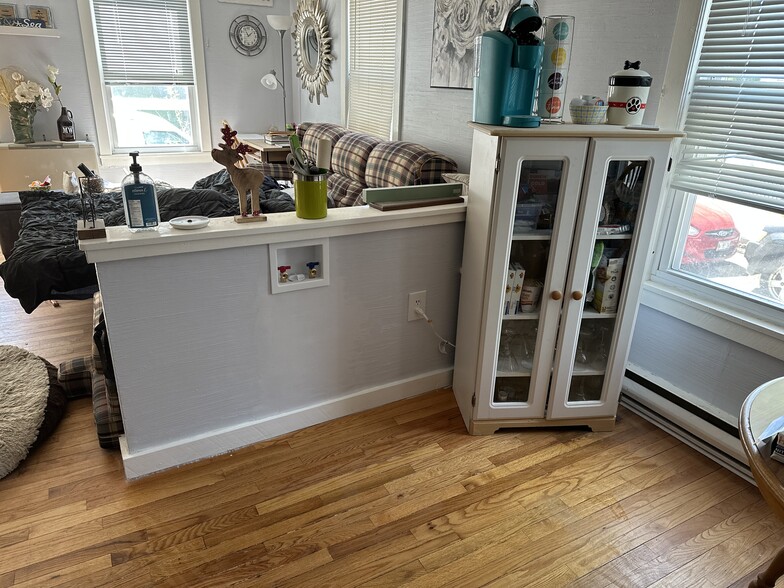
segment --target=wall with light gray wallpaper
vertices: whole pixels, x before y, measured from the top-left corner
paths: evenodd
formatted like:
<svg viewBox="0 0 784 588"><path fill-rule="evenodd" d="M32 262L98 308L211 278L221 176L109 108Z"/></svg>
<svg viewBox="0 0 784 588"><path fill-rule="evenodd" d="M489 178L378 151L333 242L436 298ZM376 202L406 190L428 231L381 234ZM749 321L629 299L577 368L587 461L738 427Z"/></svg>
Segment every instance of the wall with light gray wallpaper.
<svg viewBox="0 0 784 588"><path fill-rule="evenodd" d="M201 8L210 118L213 142L217 142L221 120L226 119L236 128L246 132L260 132L274 125L283 126L282 91L267 91L260 84L260 78L272 68L280 69L281 60L280 37L267 23L265 15L291 13L292 5L289 0L275 0L272 8L218 2L214 0L201 0ZM0 35L0 67L17 66L26 70L29 75L41 82L46 82L46 66L51 63L61 70L57 81L64 87L61 96L64 104L73 112L78 139L84 139L86 133L92 141L96 139L95 122L87 77L87 69L76 0L22 0L17 2L17 10L25 14L26 4L50 6L60 38L45 38L26 36ZM261 54L252 57L240 55L232 48L228 35L230 23L236 17L245 14L256 16L265 26L268 36L267 46ZM37 114L34 127L36 141L42 140L45 134L48 139L57 138L56 120L60 111L53 108ZM284 40L288 93L295 98L298 80L293 79L291 39L287 33ZM0 142L13 141L12 132L4 109L0 109ZM294 105L294 99L288 104L289 118L293 117Z"/></svg>
<svg viewBox="0 0 784 588"><path fill-rule="evenodd" d="M677 12L678 0L605 0L601 3L582 0L541 0L540 14L570 14L576 17L574 47L567 87L567 101L579 94L606 95L609 76L623 67L624 60L642 60L642 67L654 77L645 122L654 122ZM400 139L418 142L454 157L463 171L468 171L470 166L471 132L466 123L472 118L472 94L471 90L430 88L430 70L435 1L406 1L405 10L401 121ZM300 90L300 120L309 121L341 122L342 81L345 64L341 51L340 0L321 0L329 15L336 60L332 63L335 82L328 85L329 98L322 100L322 106L308 103L307 95Z"/></svg>

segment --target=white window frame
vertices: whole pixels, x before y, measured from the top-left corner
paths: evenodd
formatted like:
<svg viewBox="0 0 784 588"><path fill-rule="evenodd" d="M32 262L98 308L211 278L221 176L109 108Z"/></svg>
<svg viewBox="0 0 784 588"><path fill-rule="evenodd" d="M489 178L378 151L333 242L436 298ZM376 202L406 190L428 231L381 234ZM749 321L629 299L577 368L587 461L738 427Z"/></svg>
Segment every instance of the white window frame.
<svg viewBox="0 0 784 588"><path fill-rule="evenodd" d="M394 85L394 94L392 112L392 120L390 132L390 136L384 138L390 140L398 140L400 136L402 102L401 97L402 75L404 58L403 51L404 36L403 27L405 12L405 2L401 0L394 0L397 5L397 13L395 25L396 43L396 67ZM348 125L349 108L350 60L350 43L348 22L349 12L349 0L342 0L341 5L341 36L342 40L341 47L346 59L344 59L343 74L344 83L341 104L341 121L344 126Z"/></svg>
<svg viewBox="0 0 784 588"><path fill-rule="evenodd" d="M195 107L193 111L198 117L198 151L187 151L171 152L170 148L163 152L146 153L144 159L149 165L160 164L193 163L210 161L211 140L207 94L206 71L203 42L200 0L187 0L191 29L195 81ZM107 88L103 83L99 62L97 43L93 26L93 13L91 0L77 0L91 95L96 125L98 153L104 166L125 166L128 162L127 154L114 153L111 127L108 120L111 109L109 104L110 96Z"/></svg>
<svg viewBox="0 0 784 588"><path fill-rule="evenodd" d="M662 195L656 241L656 253L649 266L649 279L644 286L641 303L647 306L776 358L784 360L784 312L774 306L733 293L714 284L669 269L679 249L679 240L686 218L687 199L665 184ZM682 128L691 75L696 66L695 59L701 49L701 40L697 38L708 15L709 0L680 2L657 120L660 126Z"/></svg>

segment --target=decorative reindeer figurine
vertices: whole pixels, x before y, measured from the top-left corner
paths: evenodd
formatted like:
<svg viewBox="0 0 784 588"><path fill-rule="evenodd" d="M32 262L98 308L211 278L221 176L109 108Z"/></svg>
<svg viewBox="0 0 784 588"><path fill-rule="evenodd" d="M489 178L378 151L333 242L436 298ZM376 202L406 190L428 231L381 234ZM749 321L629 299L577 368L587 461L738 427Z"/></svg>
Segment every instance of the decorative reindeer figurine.
<svg viewBox="0 0 784 588"><path fill-rule="evenodd" d="M237 132L232 130L225 120L221 130L223 142L219 144L219 149L212 149L211 154L213 160L224 166L229 174L231 181L238 193L239 198L240 216L235 216L235 222L249 222L266 220L265 216L260 213L260 205L259 192L265 176L262 172L248 167L237 167L238 162L244 162L244 154L256 151L249 146L238 141L236 137ZM250 217L248 214L246 196L249 189L251 193L252 212Z"/></svg>

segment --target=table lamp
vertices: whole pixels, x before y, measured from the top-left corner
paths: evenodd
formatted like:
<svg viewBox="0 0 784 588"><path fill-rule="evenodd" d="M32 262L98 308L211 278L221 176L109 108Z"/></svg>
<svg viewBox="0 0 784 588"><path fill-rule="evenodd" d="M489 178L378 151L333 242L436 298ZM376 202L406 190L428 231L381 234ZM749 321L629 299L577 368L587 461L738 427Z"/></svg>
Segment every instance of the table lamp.
<svg viewBox="0 0 784 588"><path fill-rule="evenodd" d="M266 89L276 90L278 85L282 86L283 92L283 109L284 113L283 120L283 131L286 127L287 114L286 105L285 70L284 47L283 39L286 31L290 29L293 23L293 19L291 15L267 15L267 19L271 27L279 32L281 48L281 80L278 79L275 70L271 70L270 72L261 78L261 83Z"/></svg>

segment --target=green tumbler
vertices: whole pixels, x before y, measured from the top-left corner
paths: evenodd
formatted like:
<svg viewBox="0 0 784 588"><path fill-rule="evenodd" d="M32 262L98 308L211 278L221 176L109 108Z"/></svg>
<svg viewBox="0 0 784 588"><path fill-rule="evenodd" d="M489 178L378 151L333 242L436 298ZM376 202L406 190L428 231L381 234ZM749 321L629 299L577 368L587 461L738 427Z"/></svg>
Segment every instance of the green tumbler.
<svg viewBox="0 0 784 588"><path fill-rule="evenodd" d="M305 219L318 219L326 217L327 213L327 174L307 175L302 175L294 172L294 189L296 216Z"/></svg>

